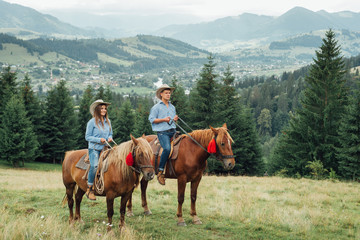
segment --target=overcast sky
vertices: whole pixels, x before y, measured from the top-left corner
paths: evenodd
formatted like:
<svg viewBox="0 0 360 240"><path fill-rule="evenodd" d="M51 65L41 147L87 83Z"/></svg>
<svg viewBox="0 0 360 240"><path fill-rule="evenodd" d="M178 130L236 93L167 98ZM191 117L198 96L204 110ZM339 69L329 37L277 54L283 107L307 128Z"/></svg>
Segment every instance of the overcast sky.
<svg viewBox="0 0 360 240"><path fill-rule="evenodd" d="M227 16L236 16L245 12L259 14L274 16L279 16L295 6L303 7L313 11L324 10L331 12L337 12L347 10L355 12L360 12L360 0L269 0L4 0L8 2L15 3L33 8L41 12L64 9L86 10L93 13L104 14L116 13L121 14L142 15L165 14L180 14L193 15L201 18L205 20L210 20Z"/></svg>

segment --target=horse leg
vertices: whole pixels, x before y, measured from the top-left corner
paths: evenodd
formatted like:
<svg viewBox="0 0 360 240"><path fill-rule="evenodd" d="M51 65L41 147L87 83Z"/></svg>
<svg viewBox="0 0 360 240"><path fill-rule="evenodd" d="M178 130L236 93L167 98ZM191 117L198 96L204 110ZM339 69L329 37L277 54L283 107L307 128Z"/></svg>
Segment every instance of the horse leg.
<svg viewBox="0 0 360 240"><path fill-rule="evenodd" d="M80 207L82 200L83 196L85 193L79 186L78 189L75 195L76 208L75 211L75 220L79 220L77 221L82 222L80 212Z"/></svg>
<svg viewBox="0 0 360 240"><path fill-rule="evenodd" d="M74 220L73 211L73 206L74 202L73 195L74 188L76 184L74 183L73 183L66 186L66 194L69 210L70 214L69 219L69 224L72 224Z"/></svg>
<svg viewBox="0 0 360 240"><path fill-rule="evenodd" d="M202 224L201 220L198 217L196 211L196 207L197 191L201 178L201 176L195 180L191 182L191 209L190 214L193 218L193 224L198 224L196 225Z"/></svg>
<svg viewBox="0 0 360 240"><path fill-rule="evenodd" d="M180 226L186 226L185 220L183 219L182 214L182 205L184 201L184 197L186 185L186 176L179 176L178 179L178 206L177 213L178 221L177 225Z"/></svg>
<svg viewBox="0 0 360 240"><path fill-rule="evenodd" d="M127 201L128 203L129 198L132 194L133 190L132 190L121 197L120 214L119 230L122 231L125 227L125 218L126 206Z"/></svg>
<svg viewBox="0 0 360 240"><path fill-rule="evenodd" d="M152 213L150 209L148 207L147 203L146 192L148 184L148 181L143 178L142 179L140 183L141 185L141 192L142 206L144 210L144 214L147 215L151 215Z"/></svg>
<svg viewBox="0 0 360 240"><path fill-rule="evenodd" d="M126 215L129 217L135 216L134 215L132 209L132 192L127 203L127 211Z"/></svg>
<svg viewBox="0 0 360 240"><path fill-rule="evenodd" d="M108 222L107 231L110 231L112 228L112 219L114 212L113 206L114 202L115 195L109 192L106 194L107 210Z"/></svg>

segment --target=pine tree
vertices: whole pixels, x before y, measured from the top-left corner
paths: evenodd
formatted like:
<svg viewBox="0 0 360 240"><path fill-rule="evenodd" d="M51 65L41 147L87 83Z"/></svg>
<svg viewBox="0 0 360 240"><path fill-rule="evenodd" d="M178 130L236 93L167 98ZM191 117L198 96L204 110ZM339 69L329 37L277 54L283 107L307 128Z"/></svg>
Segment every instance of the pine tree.
<svg viewBox="0 0 360 240"><path fill-rule="evenodd" d="M84 92L80 102L79 113L78 113L79 133L80 133L78 139L77 143L79 148L87 148L87 143L85 139L85 135L87 123L92 117L89 110L91 104L94 100L93 92L93 88L89 85L88 85Z"/></svg>
<svg viewBox="0 0 360 240"><path fill-rule="evenodd" d="M259 139L257 135L255 122L249 110L242 106L239 95L238 95L234 86L234 82L235 78L232 73L229 66L228 66L223 74L222 81L223 83L220 88L220 96L218 113L223 123L226 123L230 133L234 141L232 148L233 152L236 156L236 164L234 168L231 172L235 174L257 175L262 173L263 165L261 158L261 153ZM224 172L223 168L214 164L217 168L217 172ZM214 160L209 158L209 163Z"/></svg>
<svg viewBox="0 0 360 240"><path fill-rule="evenodd" d="M262 109L260 114L258 118L257 117L257 122L259 126L259 134L264 137L266 136L270 136L271 130L271 125L272 127L271 120L271 114L269 109L263 108L265 109Z"/></svg>
<svg viewBox="0 0 360 240"><path fill-rule="evenodd" d="M101 85L97 90L97 92L95 96L95 100L100 99L105 100L103 101L107 100L104 98L106 98L105 91L104 87Z"/></svg>
<svg viewBox="0 0 360 240"><path fill-rule="evenodd" d="M217 105L218 93L217 95L218 88L218 84L216 81L218 74L215 73L215 67L214 58L211 54L208 58L208 63L204 64L204 66L200 74L200 79L197 79L195 88L191 91L190 96L190 106L191 122L195 129L202 129L209 128L209 124L214 126L219 124L217 112Z"/></svg>
<svg viewBox="0 0 360 240"><path fill-rule="evenodd" d="M119 144L123 142L127 141L130 139L130 135L132 132L134 128L135 116L131 107L131 104L129 100L126 100L122 105L117 113L117 117L112 121L112 125L113 129L114 137L115 142Z"/></svg>
<svg viewBox="0 0 360 240"><path fill-rule="evenodd" d="M148 99L144 98L138 105L135 115L136 117L134 131L134 136L139 137L143 135L143 134L148 135L153 134L151 124L148 119L150 112L150 105Z"/></svg>
<svg viewBox="0 0 360 240"><path fill-rule="evenodd" d="M61 161L66 151L77 149L76 143L78 138L78 134L85 134L84 132L80 133L75 113L74 112L73 101L68 90L65 85L67 83L63 80L56 85L56 87L48 92L45 110L46 110L45 120L46 136L46 142L43 146L43 151L45 155L46 161L51 161L54 163Z"/></svg>
<svg viewBox="0 0 360 240"><path fill-rule="evenodd" d="M346 179L350 179L354 181L360 179L360 90L359 88L355 90L355 94L351 99L351 104L348 106L347 111L342 120L339 131L340 139L340 145L337 149L337 153L336 157L339 163L339 174Z"/></svg>
<svg viewBox="0 0 360 240"><path fill-rule="evenodd" d="M333 31L330 30L326 32L326 36L319 51L316 51L316 58L309 71L309 75L305 79L307 84L303 96L300 101L302 108L297 110L296 114L290 118L289 126L280 138L272 159L272 169L280 170L279 167L286 169L291 176L297 173L303 175L309 174L309 169L306 167L309 162L320 160L326 170L331 168L337 172L338 164L335 156L336 148L339 144L338 133L341 117L345 110L347 103L347 90L344 85L345 81L344 76L345 75L343 59Z"/></svg>
<svg viewBox="0 0 360 240"><path fill-rule="evenodd" d="M17 81L17 76L16 72L11 72L11 71L10 67L8 67L3 69L3 71L0 76L0 124L2 118L1 116L4 112L5 107L7 102L13 95L17 93L17 84L16 79Z"/></svg>
<svg viewBox="0 0 360 240"><path fill-rule="evenodd" d="M14 94L7 102L5 106L4 111L5 116L0 126L0 131L1 135L0 142L1 147L0 150L0 158L9 162L15 167L19 167L21 162L23 167L25 162L33 161L35 156L36 151L38 147L38 143L34 132L32 127L32 123L26 115L26 112L24 104L20 96Z"/></svg>
<svg viewBox="0 0 360 240"><path fill-rule="evenodd" d="M186 122L187 121L189 117L188 108L188 98L185 94L185 90L184 89L178 82L177 78L174 76L172 80L171 86L174 87L175 87L175 89L171 96L171 102L176 108L177 115L184 121Z"/></svg>
<svg viewBox="0 0 360 240"><path fill-rule="evenodd" d="M31 80L27 74L26 74L20 86L20 93L22 97L27 115L32 124L35 135L40 147L37 149L35 158L42 158L41 146L45 143L44 128L44 109L43 104L41 104L31 87Z"/></svg>
<svg viewBox="0 0 360 240"><path fill-rule="evenodd" d="M265 167L262 158L262 154L259 137L256 128L255 120L253 114L249 108L244 108L241 112L239 123L236 134L233 134L233 130L231 133L234 137L235 141L233 148L235 149L234 153L237 157L236 158L236 164L238 165L241 174L250 175L262 175Z"/></svg>

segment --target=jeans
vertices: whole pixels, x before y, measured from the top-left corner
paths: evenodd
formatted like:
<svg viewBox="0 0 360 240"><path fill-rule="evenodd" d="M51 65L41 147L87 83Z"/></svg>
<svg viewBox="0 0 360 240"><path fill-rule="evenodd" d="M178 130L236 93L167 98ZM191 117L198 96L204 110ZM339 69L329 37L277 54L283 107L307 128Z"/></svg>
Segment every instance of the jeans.
<svg viewBox="0 0 360 240"><path fill-rule="evenodd" d="M92 149L88 149L89 153L90 167L88 177L88 185L91 186L92 186L95 178L95 176L97 169L98 165L99 157L101 151L96 150L91 148Z"/></svg>
<svg viewBox="0 0 360 240"><path fill-rule="evenodd" d="M163 171L167 160L169 157L169 156L171 149L170 139L172 138L175 133L175 129L174 131L166 132L168 131L158 132L157 134L161 147L162 145L163 151L160 160L159 168L158 169L159 171Z"/></svg>

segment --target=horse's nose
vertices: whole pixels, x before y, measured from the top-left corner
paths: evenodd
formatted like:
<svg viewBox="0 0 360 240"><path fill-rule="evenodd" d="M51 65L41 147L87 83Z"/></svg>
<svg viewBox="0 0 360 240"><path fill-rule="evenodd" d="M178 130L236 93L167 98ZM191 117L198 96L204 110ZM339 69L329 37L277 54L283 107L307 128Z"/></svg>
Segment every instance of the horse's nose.
<svg viewBox="0 0 360 240"><path fill-rule="evenodd" d="M231 163L230 162L228 167L230 170L234 168L235 165Z"/></svg>
<svg viewBox="0 0 360 240"><path fill-rule="evenodd" d="M154 177L154 172L148 172L147 175L148 180L152 180Z"/></svg>
<svg viewBox="0 0 360 240"><path fill-rule="evenodd" d="M235 164L233 162L229 161L226 165L225 163L225 168L226 170L230 170L234 168Z"/></svg>

